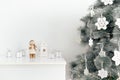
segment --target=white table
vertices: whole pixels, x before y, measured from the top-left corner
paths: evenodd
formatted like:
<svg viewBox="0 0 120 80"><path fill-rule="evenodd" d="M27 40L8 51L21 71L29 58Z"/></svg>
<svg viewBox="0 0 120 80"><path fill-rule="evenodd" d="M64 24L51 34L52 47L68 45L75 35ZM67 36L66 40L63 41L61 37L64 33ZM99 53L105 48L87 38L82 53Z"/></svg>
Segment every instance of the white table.
<svg viewBox="0 0 120 80"><path fill-rule="evenodd" d="M9 58L1 57L0 60L0 80L65 80L66 70L65 71L66 65L66 63L64 59L52 59L42 58L38 59L35 61L30 61L27 59L17 59L16 61L16 58Z"/></svg>

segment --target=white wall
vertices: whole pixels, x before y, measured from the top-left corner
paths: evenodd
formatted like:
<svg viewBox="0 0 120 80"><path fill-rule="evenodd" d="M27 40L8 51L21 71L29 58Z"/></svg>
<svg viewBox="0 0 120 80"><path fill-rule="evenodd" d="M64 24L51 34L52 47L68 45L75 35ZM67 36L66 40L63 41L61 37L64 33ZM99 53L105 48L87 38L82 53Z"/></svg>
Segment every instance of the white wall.
<svg viewBox="0 0 120 80"><path fill-rule="evenodd" d="M10 49L15 52L26 47L26 45L28 45L29 40L32 39L36 40L36 42L46 41L48 44L50 49L59 49L62 51L63 55L67 61L71 61L68 59L73 59L75 55L80 54L80 50L82 50L82 49L77 42L79 38L79 33L77 30L80 24L79 20L82 17L87 13L87 10L88 6L92 4L95 0L86 0L0 0L0 37L1 35L0 42L0 53L5 53L8 47L8 49Z"/></svg>

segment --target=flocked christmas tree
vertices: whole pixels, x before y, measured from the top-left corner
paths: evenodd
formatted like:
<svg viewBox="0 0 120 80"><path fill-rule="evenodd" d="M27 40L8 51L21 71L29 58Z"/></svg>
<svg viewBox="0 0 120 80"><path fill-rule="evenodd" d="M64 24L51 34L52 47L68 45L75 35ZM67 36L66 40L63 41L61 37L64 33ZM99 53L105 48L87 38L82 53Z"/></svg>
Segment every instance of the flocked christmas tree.
<svg viewBox="0 0 120 80"><path fill-rule="evenodd" d="M99 0L91 7L90 8L90 14L89 14L81 19L81 20L85 25L80 27L81 37L81 42L85 44L85 45L89 45L89 49L88 49L87 53L77 56L77 60L71 63L71 76L73 80L120 80L120 0Z"/></svg>

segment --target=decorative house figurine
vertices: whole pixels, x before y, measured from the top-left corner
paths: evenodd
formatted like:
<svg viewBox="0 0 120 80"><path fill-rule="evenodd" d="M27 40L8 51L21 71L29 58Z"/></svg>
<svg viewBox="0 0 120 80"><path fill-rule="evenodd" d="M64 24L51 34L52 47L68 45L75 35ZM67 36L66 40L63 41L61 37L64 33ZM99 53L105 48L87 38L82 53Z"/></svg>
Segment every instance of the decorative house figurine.
<svg viewBox="0 0 120 80"><path fill-rule="evenodd" d="M29 55L30 59L35 59L36 57L36 48L37 48L34 40L30 40L29 45Z"/></svg>
<svg viewBox="0 0 120 80"><path fill-rule="evenodd" d="M40 56L44 56L44 57L48 56L48 52L47 45L48 47L47 43L43 42L42 42L40 46Z"/></svg>

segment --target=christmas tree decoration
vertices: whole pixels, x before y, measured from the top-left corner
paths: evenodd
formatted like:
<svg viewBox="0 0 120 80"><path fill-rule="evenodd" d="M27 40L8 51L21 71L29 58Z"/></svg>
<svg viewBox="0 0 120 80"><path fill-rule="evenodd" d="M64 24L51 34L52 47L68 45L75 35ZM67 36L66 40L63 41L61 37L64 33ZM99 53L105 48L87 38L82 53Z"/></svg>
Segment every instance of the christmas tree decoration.
<svg viewBox="0 0 120 80"><path fill-rule="evenodd" d="M102 69L98 71L98 77L99 75L102 79L108 76L108 72L102 68Z"/></svg>
<svg viewBox="0 0 120 80"><path fill-rule="evenodd" d="M107 22L105 17L101 17L97 19L97 23L94 24L96 25L98 30L102 30L100 29L106 30L107 28L108 23L109 24L108 20Z"/></svg>
<svg viewBox="0 0 120 80"><path fill-rule="evenodd" d="M106 54L102 49L99 54L101 57L105 57L106 55Z"/></svg>
<svg viewBox="0 0 120 80"><path fill-rule="evenodd" d="M112 63L111 59L110 58L106 56L106 57L97 56L94 60L94 63L97 69L101 69L102 67L105 68L111 67ZM101 63L102 62L104 63ZM104 66L101 66L102 65Z"/></svg>
<svg viewBox="0 0 120 80"><path fill-rule="evenodd" d="M103 52L103 47L104 47L102 43L101 45L101 49L99 53L100 56L102 57L106 57L106 54L104 50Z"/></svg>
<svg viewBox="0 0 120 80"><path fill-rule="evenodd" d="M120 73L118 71L118 76L117 80L120 80Z"/></svg>
<svg viewBox="0 0 120 80"><path fill-rule="evenodd" d="M99 75L102 79L108 76L108 72L104 69L103 68L103 62L101 62L101 65L102 69L98 71L98 77Z"/></svg>
<svg viewBox="0 0 120 80"><path fill-rule="evenodd" d="M87 45L91 46L86 48L83 50L88 50L83 53L81 51L76 60L71 63L71 69L74 71L72 71L71 75L73 75L72 80L119 80L119 74L117 74L120 70L117 69L120 68L120 44L117 44L116 41L119 41L118 43L120 43L120 6L120 0L97 0L97 2L93 5L95 6L90 7L89 10L90 15L86 15L85 17L81 18L81 21L86 24L79 28L81 39L81 44L83 43L86 47ZM83 57L83 54L87 56L86 57L87 63ZM98 45L101 44L102 44L102 46ZM74 69L78 68L75 71ZM114 1L114 5L113 3ZM95 16L94 14L95 12ZM116 34L118 35L115 35Z"/></svg>
<svg viewBox="0 0 120 80"><path fill-rule="evenodd" d="M93 45L93 39L91 37L89 40L89 46L92 47Z"/></svg>
<svg viewBox="0 0 120 80"><path fill-rule="evenodd" d="M117 18L115 23L118 27L119 29L120 27L120 18Z"/></svg>
<svg viewBox="0 0 120 80"><path fill-rule="evenodd" d="M118 66L120 63L120 51L114 50L114 58L113 56L112 60L115 61L116 66Z"/></svg>
<svg viewBox="0 0 120 80"><path fill-rule="evenodd" d="M112 5L113 4L113 0L101 0L102 3L103 1L104 5Z"/></svg>
<svg viewBox="0 0 120 80"><path fill-rule="evenodd" d="M94 6L91 6L89 10L90 10L90 16L93 17L95 15Z"/></svg>
<svg viewBox="0 0 120 80"><path fill-rule="evenodd" d="M89 71L87 67L87 60L85 55L85 63L86 69L85 67L84 73L85 75L89 75Z"/></svg>
<svg viewBox="0 0 120 80"><path fill-rule="evenodd" d="M86 67L84 71L85 76L86 75L89 75L89 71L87 67Z"/></svg>

